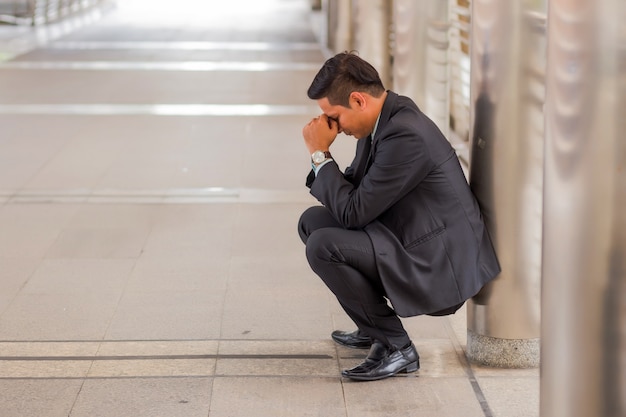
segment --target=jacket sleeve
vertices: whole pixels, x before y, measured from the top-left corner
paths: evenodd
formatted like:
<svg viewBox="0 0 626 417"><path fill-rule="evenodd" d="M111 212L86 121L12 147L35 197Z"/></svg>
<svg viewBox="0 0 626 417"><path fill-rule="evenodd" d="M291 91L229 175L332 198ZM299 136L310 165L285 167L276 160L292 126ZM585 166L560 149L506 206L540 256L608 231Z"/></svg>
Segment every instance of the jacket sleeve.
<svg viewBox="0 0 626 417"><path fill-rule="evenodd" d="M419 184L434 167L425 142L416 131L408 126L398 126L390 122L385 131L381 132L374 145L371 166L357 187L344 177L336 166L321 170L311 186L311 194L327 207L345 228L359 229L364 227L379 216Z"/></svg>
<svg viewBox="0 0 626 417"><path fill-rule="evenodd" d="M307 176L305 185L310 189L316 177L313 169L312 168Z"/></svg>

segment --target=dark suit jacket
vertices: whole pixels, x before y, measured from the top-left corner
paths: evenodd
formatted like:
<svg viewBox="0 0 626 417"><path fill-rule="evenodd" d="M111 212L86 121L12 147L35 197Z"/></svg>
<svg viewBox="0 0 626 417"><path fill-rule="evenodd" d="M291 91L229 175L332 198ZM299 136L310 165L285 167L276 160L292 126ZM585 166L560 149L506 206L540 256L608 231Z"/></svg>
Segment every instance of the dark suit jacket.
<svg viewBox="0 0 626 417"><path fill-rule="evenodd" d="M311 192L334 216L346 229L363 229L370 236L375 252L377 267L387 295L398 315L404 317L434 313L462 303L474 295L501 271L476 200L469 187L454 150L434 123L420 111L412 100L389 91L382 109L373 145L369 137L358 141L355 159L343 174L335 162L330 162L319 171L316 178L310 172L307 182Z"/></svg>

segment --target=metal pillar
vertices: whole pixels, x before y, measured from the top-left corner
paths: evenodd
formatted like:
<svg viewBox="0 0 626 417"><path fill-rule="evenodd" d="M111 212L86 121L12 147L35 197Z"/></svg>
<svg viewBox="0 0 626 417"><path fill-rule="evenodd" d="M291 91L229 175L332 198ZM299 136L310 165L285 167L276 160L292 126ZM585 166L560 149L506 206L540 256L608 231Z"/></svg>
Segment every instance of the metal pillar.
<svg viewBox="0 0 626 417"><path fill-rule="evenodd" d="M324 0L321 7L326 10L327 26L328 31L327 36L328 43L327 46L332 54L351 50L353 46L352 37L352 0Z"/></svg>
<svg viewBox="0 0 626 417"><path fill-rule="evenodd" d="M390 37L391 15L391 2L388 0L353 0L352 4L353 8L353 32L354 48L358 51L360 56L374 66L378 71L382 81L386 88L391 87L391 56Z"/></svg>
<svg viewBox="0 0 626 417"><path fill-rule="evenodd" d="M394 44L393 87L395 92L411 97L422 110L426 103L426 96L427 72L425 62L428 40L427 33L428 15L422 12L430 0L394 0L393 5L394 36L395 40Z"/></svg>
<svg viewBox="0 0 626 417"><path fill-rule="evenodd" d="M447 138L449 131L449 106L448 35L448 3L440 0L394 0L392 13L394 25L394 44L393 53L394 59L392 71L393 85L393 90L413 98L418 105L438 126Z"/></svg>
<svg viewBox="0 0 626 417"><path fill-rule="evenodd" d="M543 261L541 384L541 417L626 417L626 112L626 2L622 0L551 0L549 9L548 62L546 109L545 219Z"/></svg>
<svg viewBox="0 0 626 417"><path fill-rule="evenodd" d="M472 4L471 91L471 141L470 184L479 202L494 243L502 269L501 275L468 303L468 329L467 354L472 361L491 366L518 368L539 366L542 211L543 140L542 91L543 82L541 65L546 59L541 53L545 35L527 2L511 2L507 0L473 0Z"/></svg>

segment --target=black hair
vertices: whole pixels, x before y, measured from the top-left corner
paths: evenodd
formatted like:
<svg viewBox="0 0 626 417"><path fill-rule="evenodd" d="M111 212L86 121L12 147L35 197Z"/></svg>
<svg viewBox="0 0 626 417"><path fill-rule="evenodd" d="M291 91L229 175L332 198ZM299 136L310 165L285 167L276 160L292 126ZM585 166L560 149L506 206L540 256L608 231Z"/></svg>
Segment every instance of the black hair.
<svg viewBox="0 0 626 417"><path fill-rule="evenodd" d="M355 91L367 93L375 97L379 97L385 90L378 73L373 66L358 56L354 51L350 52L345 52L338 54L326 61L313 80L307 92L308 98L316 100L326 97L331 105L341 105L345 107L349 107L349 98L351 93Z"/></svg>

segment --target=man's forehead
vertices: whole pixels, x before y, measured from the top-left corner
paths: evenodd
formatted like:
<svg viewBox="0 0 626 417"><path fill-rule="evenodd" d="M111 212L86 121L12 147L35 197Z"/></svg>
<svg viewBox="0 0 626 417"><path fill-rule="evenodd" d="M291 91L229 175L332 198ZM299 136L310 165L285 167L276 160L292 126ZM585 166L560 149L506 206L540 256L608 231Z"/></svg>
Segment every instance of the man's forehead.
<svg viewBox="0 0 626 417"><path fill-rule="evenodd" d="M334 105L336 106L331 105L327 97L322 98L317 100L319 108L328 116L337 115L338 111L341 106L339 105Z"/></svg>

